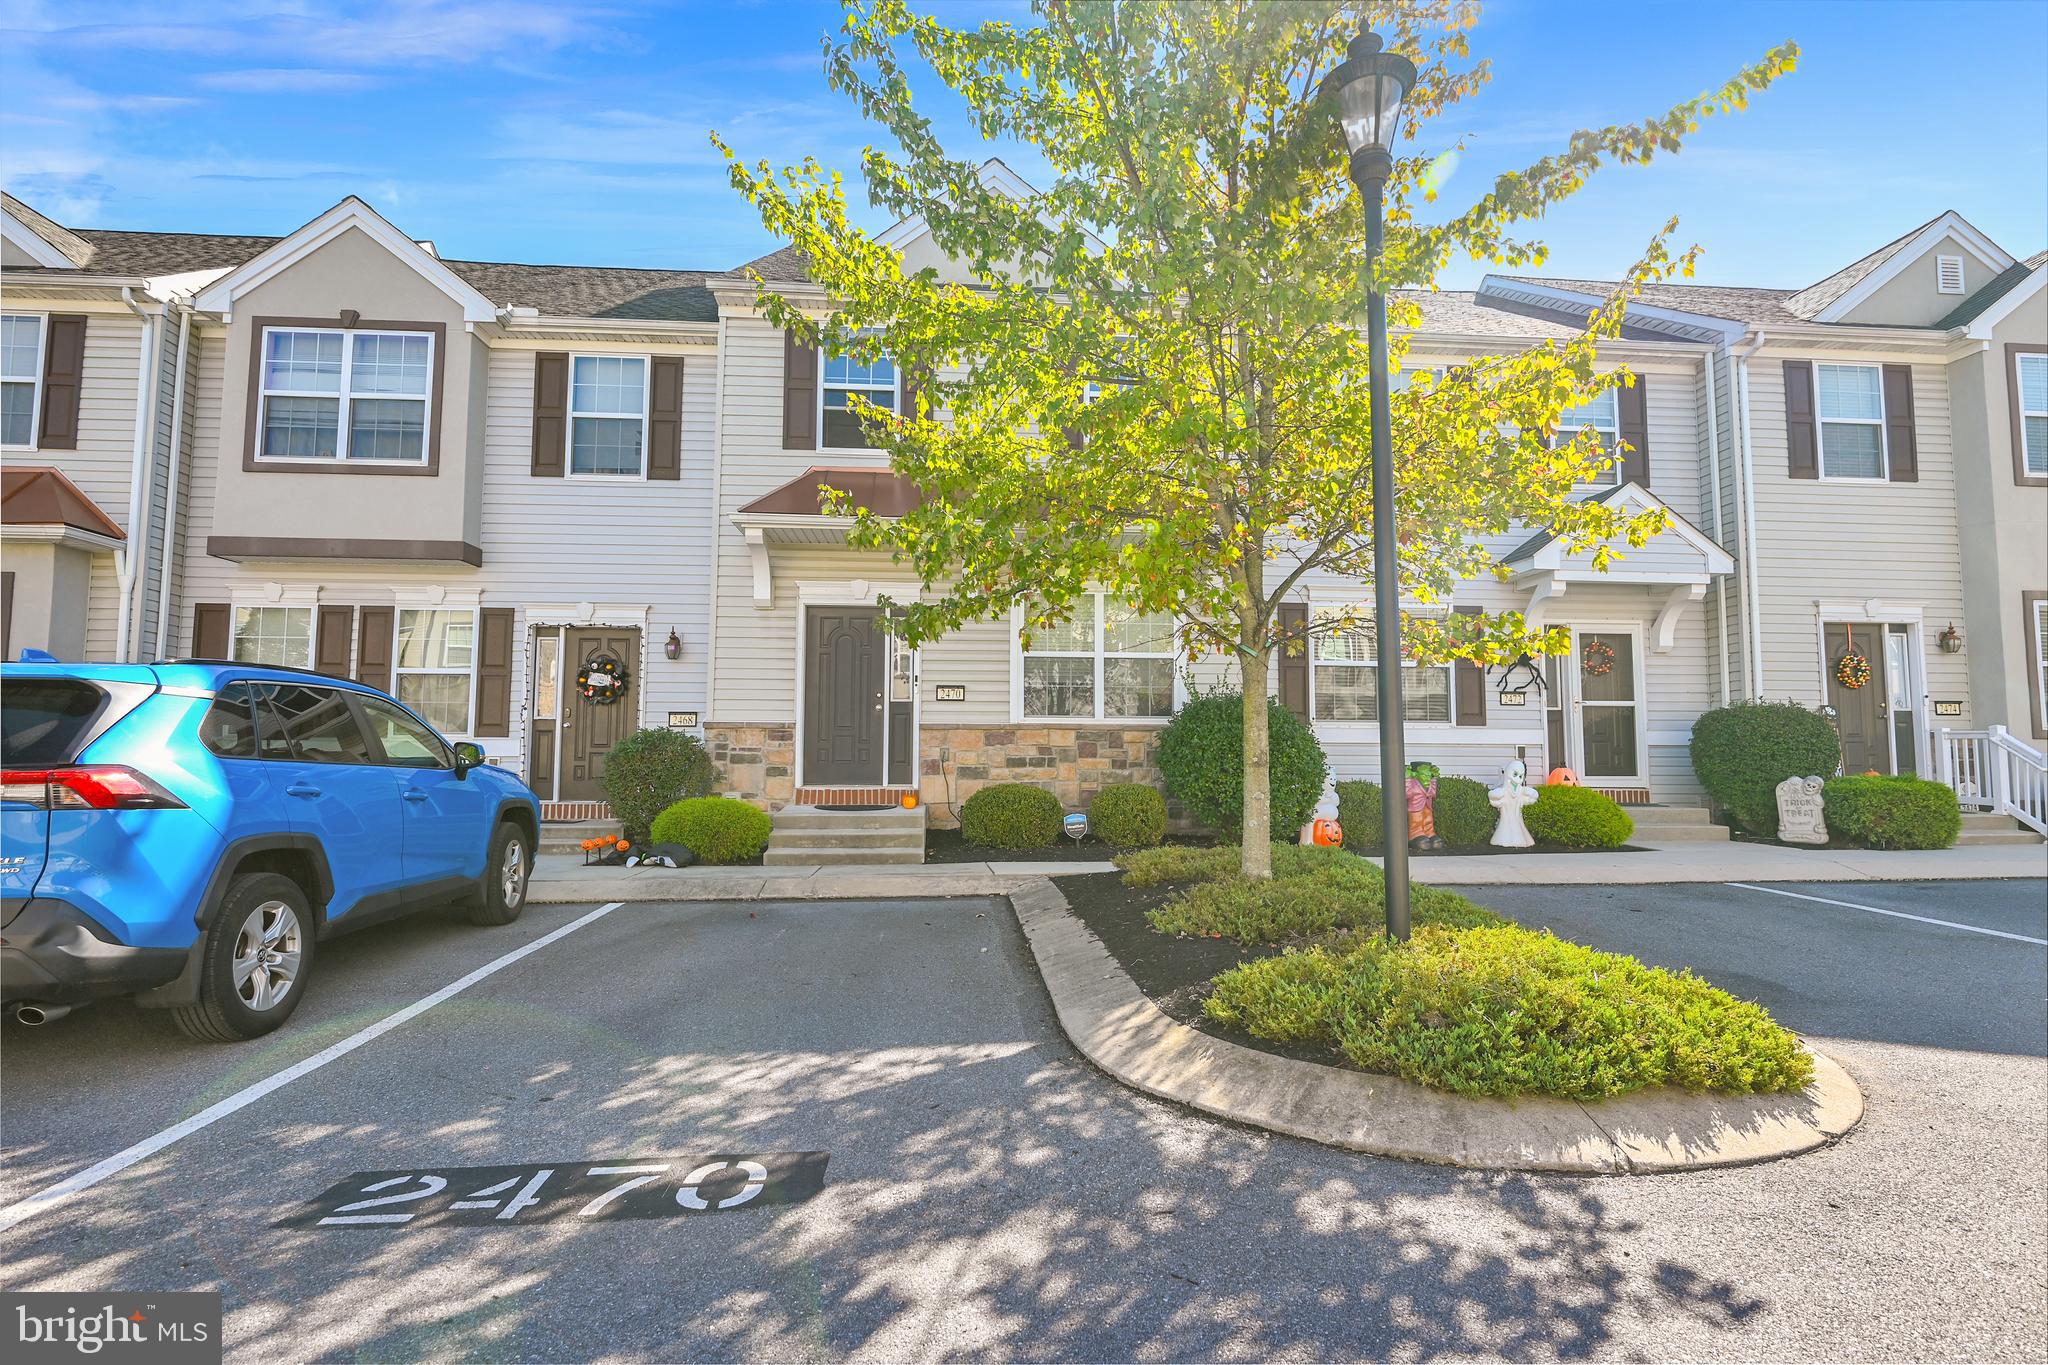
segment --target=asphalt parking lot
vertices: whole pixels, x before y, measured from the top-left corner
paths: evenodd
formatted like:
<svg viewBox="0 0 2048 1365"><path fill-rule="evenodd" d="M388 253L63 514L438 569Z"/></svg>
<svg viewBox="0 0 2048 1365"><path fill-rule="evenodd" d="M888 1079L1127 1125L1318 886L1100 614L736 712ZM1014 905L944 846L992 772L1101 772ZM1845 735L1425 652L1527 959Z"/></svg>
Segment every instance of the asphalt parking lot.
<svg viewBox="0 0 2048 1365"><path fill-rule="evenodd" d="M1010 912L999 900L830 902L538 907L504 930L425 919L333 942L302 1011L280 1036L236 1049L187 1044L160 1017L110 1004L31 1032L9 1024L0 1051L0 1220L25 1198L280 1073L565 926L581 926L0 1235L0 1288L217 1288L226 1296L228 1355L237 1359L1415 1358L1419 1356L2030 1359L2045 1355L2042 1168L2048 1157L2048 949L2048 885L2004 883L1786 888L2017 936L2003 937L1735 888L1482 888L1470 894L1528 922L1681 966L1762 1000L1853 1070L1871 1101L1863 1126L1829 1150L1756 1168L1629 1180L1482 1175L1361 1157L1223 1125L1134 1094L1094 1072L1064 1044ZM449 1221L278 1227L350 1176L513 1166L561 1182L593 1163L658 1165L659 1216L583 1218L584 1197ZM716 1157L824 1152L824 1185L805 1202L676 1212L670 1186ZM738 1188L706 1181L706 1204Z"/></svg>

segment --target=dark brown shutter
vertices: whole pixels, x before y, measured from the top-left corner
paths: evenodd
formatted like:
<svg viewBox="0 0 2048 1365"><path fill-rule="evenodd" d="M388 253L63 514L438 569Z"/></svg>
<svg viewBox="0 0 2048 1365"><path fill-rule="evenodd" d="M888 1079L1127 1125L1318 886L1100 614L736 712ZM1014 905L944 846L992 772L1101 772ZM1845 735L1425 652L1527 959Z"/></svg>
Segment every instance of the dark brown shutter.
<svg viewBox="0 0 2048 1365"><path fill-rule="evenodd" d="M322 606L318 609L314 664L315 670L333 677L349 677L350 650L354 624L354 608L346 606Z"/></svg>
<svg viewBox="0 0 2048 1365"><path fill-rule="evenodd" d="M1918 482L1917 449L1915 435L1912 374L1911 366L1903 364L1882 365L1882 384L1889 477L1892 482Z"/></svg>
<svg viewBox="0 0 2048 1365"><path fill-rule="evenodd" d="M82 315L51 314L47 319L42 384L42 408L37 444L41 449L76 450L77 442L87 319Z"/></svg>
<svg viewBox="0 0 2048 1365"><path fill-rule="evenodd" d="M1485 687L1485 669L1477 662L1467 659L1459 659L1454 662L1453 694L1455 723L1460 726L1484 726L1487 722L1487 713ZM1460 615L1478 615L1482 610L1476 606L1463 606L1456 609Z"/></svg>
<svg viewBox="0 0 2048 1365"><path fill-rule="evenodd" d="M783 446L784 450L816 450L819 444L818 415L820 368L818 350L794 331L785 332L784 371Z"/></svg>
<svg viewBox="0 0 2048 1365"><path fill-rule="evenodd" d="M565 454L567 445L569 358L566 353L541 353L536 356L535 384L532 421L531 474L536 477L562 477L565 472Z"/></svg>
<svg viewBox="0 0 2048 1365"><path fill-rule="evenodd" d="M513 608L483 608L480 613L477 719L473 733L479 737L508 737L511 733L512 700Z"/></svg>
<svg viewBox="0 0 2048 1365"><path fill-rule="evenodd" d="M0 571L0 660L11 659L13 652L11 636L15 575L14 571Z"/></svg>
<svg viewBox="0 0 2048 1365"><path fill-rule="evenodd" d="M1815 479L1819 478L1818 441L1814 392L1814 373L1812 362L1787 360L1783 363L1789 476L1798 479Z"/></svg>
<svg viewBox="0 0 2048 1365"><path fill-rule="evenodd" d="M1278 610L1278 622L1283 642L1278 655L1278 693L1281 704L1305 721L1310 718L1309 642L1306 636L1307 607L1299 603L1282 603Z"/></svg>
<svg viewBox="0 0 2048 1365"><path fill-rule="evenodd" d="M230 608L227 604L211 603L194 604L193 615L191 658L227 660L230 656Z"/></svg>
<svg viewBox="0 0 2048 1365"><path fill-rule="evenodd" d="M651 480L675 481L680 479L684 365L683 357L658 356L652 359L650 370L649 412L649 451L647 477Z"/></svg>
<svg viewBox="0 0 2048 1365"><path fill-rule="evenodd" d="M1617 390L1618 416L1618 435L1631 448L1622 458L1620 469L1622 479L1647 489L1650 485L1646 393L1647 379L1638 375L1634 384Z"/></svg>
<svg viewBox="0 0 2048 1365"><path fill-rule="evenodd" d="M389 692L393 683L392 654L394 622L394 607L363 607L360 616L360 631L355 675L356 681Z"/></svg>
<svg viewBox="0 0 2048 1365"><path fill-rule="evenodd" d="M916 403L918 391L921 386L919 376L912 370L906 367L899 366L899 415L908 418L916 415Z"/></svg>

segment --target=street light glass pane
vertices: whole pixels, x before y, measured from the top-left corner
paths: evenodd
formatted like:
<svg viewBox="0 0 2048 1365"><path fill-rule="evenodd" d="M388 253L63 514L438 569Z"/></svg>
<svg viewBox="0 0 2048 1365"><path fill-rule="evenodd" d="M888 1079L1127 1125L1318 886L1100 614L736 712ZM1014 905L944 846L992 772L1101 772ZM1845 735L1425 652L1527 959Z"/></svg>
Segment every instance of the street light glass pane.
<svg viewBox="0 0 2048 1365"><path fill-rule="evenodd" d="M1351 82L1340 89L1340 118L1349 148L1354 152L1369 146L1389 147L1403 94L1399 82L1383 73L1375 73Z"/></svg>

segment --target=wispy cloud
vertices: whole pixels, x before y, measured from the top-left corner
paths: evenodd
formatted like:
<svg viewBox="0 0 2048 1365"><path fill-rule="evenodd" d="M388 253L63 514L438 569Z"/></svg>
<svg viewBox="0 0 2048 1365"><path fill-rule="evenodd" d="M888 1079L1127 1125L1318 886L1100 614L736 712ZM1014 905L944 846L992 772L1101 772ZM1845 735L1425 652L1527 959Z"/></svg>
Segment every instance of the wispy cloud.
<svg viewBox="0 0 2048 1365"><path fill-rule="evenodd" d="M195 84L209 90L237 93L326 93L363 90L381 84L381 78L365 72L292 67L269 67L213 71L196 76Z"/></svg>

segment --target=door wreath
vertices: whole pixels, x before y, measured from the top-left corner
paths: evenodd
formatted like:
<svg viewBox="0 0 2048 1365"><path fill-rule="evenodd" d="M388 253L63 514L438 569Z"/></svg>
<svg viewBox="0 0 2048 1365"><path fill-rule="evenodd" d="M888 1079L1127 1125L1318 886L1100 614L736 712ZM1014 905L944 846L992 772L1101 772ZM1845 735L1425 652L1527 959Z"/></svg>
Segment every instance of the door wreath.
<svg viewBox="0 0 2048 1365"><path fill-rule="evenodd" d="M630 680L630 675L624 663L617 656L606 653L599 653L586 659L576 675L575 684L578 694L593 705L607 705L619 701L624 695Z"/></svg>
<svg viewBox="0 0 2048 1365"><path fill-rule="evenodd" d="M1588 642L1582 652L1582 669L1585 674L1591 676L1603 676L1611 672L1615 659L1615 653L1611 646L1597 639Z"/></svg>
<svg viewBox="0 0 2048 1365"><path fill-rule="evenodd" d="M1859 690L1870 681L1870 664L1868 658L1856 650L1853 638L1853 630L1845 630L1847 645L1844 653L1835 663L1835 677L1846 689Z"/></svg>

